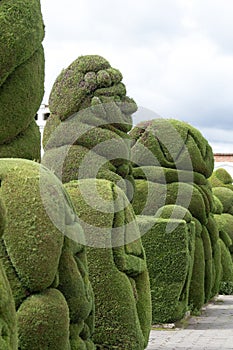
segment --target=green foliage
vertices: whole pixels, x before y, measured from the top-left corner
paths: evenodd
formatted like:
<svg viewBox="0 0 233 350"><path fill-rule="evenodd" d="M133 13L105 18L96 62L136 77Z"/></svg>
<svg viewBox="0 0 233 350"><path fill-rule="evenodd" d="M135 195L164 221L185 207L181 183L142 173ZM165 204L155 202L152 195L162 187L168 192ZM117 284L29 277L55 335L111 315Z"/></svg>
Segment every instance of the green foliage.
<svg viewBox="0 0 233 350"><path fill-rule="evenodd" d="M39 128L34 119L27 129L19 134L15 139L9 143L7 143L0 145L0 158L6 158L10 157L15 158L22 158L26 159L39 161L40 159L41 148L40 144L41 136Z"/></svg>
<svg viewBox="0 0 233 350"><path fill-rule="evenodd" d="M12 293L9 282L6 275L2 262L0 260L0 327L1 331L0 336L0 349L5 350L17 350L17 335L16 318L16 314L15 305ZM0 238L4 234L4 230L6 223L6 208L1 198L0 199Z"/></svg>
<svg viewBox="0 0 233 350"><path fill-rule="evenodd" d="M124 102L126 93L125 86L121 83L122 77L121 73L117 70L111 67L108 61L102 57L97 55L89 55L85 56L81 56L73 62L65 69L60 74L57 78L50 94L49 102L51 113L57 115L62 120L63 120L80 110L90 107L98 118L102 102L103 103L110 106L111 111L106 111L107 106L102 107L101 118L105 119L106 113L111 116L115 119L111 122L119 123L119 119L115 117L119 116L119 109L115 103L120 101ZM124 122L132 123L128 115L133 112L132 108L135 109L135 104L132 100L132 106L131 111L127 111L128 116ZM114 117L113 111L118 112ZM124 105L120 108L124 109ZM123 129L127 126L125 125Z"/></svg>
<svg viewBox="0 0 233 350"><path fill-rule="evenodd" d="M230 174L223 168L219 168L214 171L209 180L210 180L212 187L225 187L230 189L233 190L233 180Z"/></svg>
<svg viewBox="0 0 233 350"><path fill-rule="evenodd" d="M228 213L233 215L233 192L229 189L225 187L214 187L213 189L213 193L221 202L223 206L223 211L224 213Z"/></svg>
<svg viewBox="0 0 233 350"><path fill-rule="evenodd" d="M9 283L4 270L1 261L0 264L0 326L1 330L0 339L0 349L5 350L18 350L17 343L17 334L16 317L16 313L14 301Z"/></svg>
<svg viewBox="0 0 233 350"><path fill-rule="evenodd" d="M65 160L63 182L80 178L102 178L121 183L121 188L125 191L130 199L134 182L130 158L130 150L131 140L128 133L132 126L132 115L137 109L136 103L126 95L126 89L122 81L122 74L116 69L111 67L109 63L102 57L97 55L88 55L79 57L60 73L55 82L51 91L49 99L50 109L52 113L45 127L43 141L45 151L44 164L51 169L56 168L56 162L60 165L60 155L64 150L63 146L67 148L67 159ZM79 178L79 168L83 165L78 155L83 156L87 153L91 164L96 163L97 167L102 161L97 175L93 168L88 163L85 167L89 171ZM111 162L111 171L108 170ZM106 165L103 164L104 157Z"/></svg>
<svg viewBox="0 0 233 350"><path fill-rule="evenodd" d="M94 337L94 341L98 349L108 348L113 349L142 350L147 346L151 323L151 306L149 281L144 252L141 243L139 231L132 208L122 191L112 183L106 180L91 180L73 181L65 185L71 197L84 229L87 246L87 256L89 268L89 273L95 296L96 318ZM96 187L99 197L93 196L93 186ZM120 204L124 208L118 211ZM89 205L87 199L91 199Z"/></svg>
<svg viewBox="0 0 233 350"><path fill-rule="evenodd" d="M216 214L222 214L223 210L223 206L220 200L217 196L213 195L214 203L213 213Z"/></svg>
<svg viewBox="0 0 233 350"><path fill-rule="evenodd" d="M18 159L0 159L0 198L6 209L7 216L4 234L0 242L0 260L4 267L10 284L17 309L20 349L70 349L70 343L74 349L81 344L91 350L95 349L94 345L90 338L93 332L94 324L94 307L93 292L89 281L85 248L79 243L72 240L82 238L83 234L81 227L75 219L76 215L73 210L71 202L61 183L54 174L40 164L28 160ZM72 332L71 328L79 329L77 333Z"/></svg>
<svg viewBox="0 0 233 350"><path fill-rule="evenodd" d="M57 350L69 350L69 311L64 297L57 289L49 289L41 293L29 296L21 305L17 313L17 319L19 331L19 348L22 350L42 350L46 349Z"/></svg>
<svg viewBox="0 0 233 350"><path fill-rule="evenodd" d="M159 217L162 212L160 207L174 204L188 209L192 215L192 219L195 223L195 250L192 275L189 292L189 305L192 310L200 310L204 302L211 298L214 291L218 292L220 280L220 255L219 236L215 221L211 216L212 210L220 210L220 208L214 208L214 198L208 178L213 171L214 159L212 150L208 142L197 129L186 123L172 119L155 119L139 123L130 133L132 140L132 145L131 149L136 190L132 203L136 214L149 215ZM171 217L175 219L179 212L174 212Z"/></svg>
<svg viewBox="0 0 233 350"><path fill-rule="evenodd" d="M202 239L200 237L196 236L195 243L195 248L194 259L192 276L190 285L189 296L189 304L192 310L200 310L203 305L205 301L205 262L204 247Z"/></svg>
<svg viewBox="0 0 233 350"><path fill-rule="evenodd" d="M219 293L225 295L232 295L233 293L233 282L221 282L220 284Z"/></svg>
<svg viewBox="0 0 233 350"><path fill-rule="evenodd" d="M215 217L215 215L211 214L210 214L208 218L208 222L206 226L211 243L212 251L212 282L211 297L213 297L219 293L219 288L221 277L222 270L221 261L221 251L219 234L219 230Z"/></svg>
<svg viewBox="0 0 233 350"><path fill-rule="evenodd" d="M29 125L33 120L36 113L39 108L44 92L44 55L43 48L40 46L38 50L25 62L15 69L11 75L0 88L0 122L1 126L0 131L0 144L2 144L13 140L20 132L24 132Z"/></svg>
<svg viewBox="0 0 233 350"><path fill-rule="evenodd" d="M223 241L221 239L220 243L221 249L221 257L222 271L221 282L233 283L233 264L231 256L229 251ZM220 285L221 287L221 284Z"/></svg>
<svg viewBox="0 0 233 350"><path fill-rule="evenodd" d="M36 0L2 0L0 3L0 26L1 30L0 43L1 50L0 59L0 65L1 69L0 74L0 87L11 73L24 62L28 60L40 46L41 43L44 37L44 27L41 14L40 1Z"/></svg>
<svg viewBox="0 0 233 350"><path fill-rule="evenodd" d="M4 232L4 244L10 256L11 261L23 286L31 292L37 292L49 287L55 279L64 238L62 234L54 225L49 218L44 205L39 180L42 173L47 174L40 165L29 161L3 159L0 161L1 197L7 209L7 225ZM59 204L59 198L53 198L57 201L56 208L59 214L62 210L62 202ZM47 180L50 180L47 185L52 185L54 175L48 173ZM53 187L51 187L48 195L53 196ZM51 254L48 255L48 249Z"/></svg>
<svg viewBox="0 0 233 350"><path fill-rule="evenodd" d="M189 288L192 271L193 256L194 250L194 239L195 231L194 224L190 220L190 214L182 208L169 206L170 207L160 211L161 217L157 219L149 216L139 216L138 221L142 231L143 226L149 225L149 229L142 237L143 245L145 249L147 260L147 264L150 277L152 304L152 323L162 323L173 322L179 320L183 317L188 308L188 302ZM180 210L184 218L189 221L168 218L164 219L162 217L169 216L174 209ZM146 230L144 226L143 232Z"/></svg>
<svg viewBox="0 0 233 350"><path fill-rule="evenodd" d="M132 158L135 164L139 164L144 166L151 165L182 170L194 171L202 174L207 178L210 176L213 170L214 162L213 152L207 141L197 129L186 123L172 119L157 119L143 122L137 125L130 133L133 140L132 153ZM155 158L148 156L148 150L151 151ZM145 146L143 151L141 145Z"/></svg>
<svg viewBox="0 0 233 350"><path fill-rule="evenodd" d="M39 0L2 0L0 3L0 26L1 30L0 41L0 123L0 158L24 158L32 160L40 161L40 133L38 128L35 123L34 118L40 106L44 93L44 51L42 46L42 42L44 37L44 27Z"/></svg>
<svg viewBox="0 0 233 350"><path fill-rule="evenodd" d="M199 220L204 224L207 222L208 208L204 200L203 195L199 187L195 187L190 184L178 182L170 183L166 185L155 183L149 181L143 180L135 180L135 190L134 197L132 202L134 210L137 215L155 215L158 209L164 205L173 204L187 206L187 208L191 213L195 217Z"/></svg>
<svg viewBox="0 0 233 350"><path fill-rule="evenodd" d="M212 263L213 265L212 254L212 249L211 242L208 230L205 226L203 226L201 235L203 243L204 252L205 260L205 302L208 302L211 298L212 294L213 278L213 268Z"/></svg>

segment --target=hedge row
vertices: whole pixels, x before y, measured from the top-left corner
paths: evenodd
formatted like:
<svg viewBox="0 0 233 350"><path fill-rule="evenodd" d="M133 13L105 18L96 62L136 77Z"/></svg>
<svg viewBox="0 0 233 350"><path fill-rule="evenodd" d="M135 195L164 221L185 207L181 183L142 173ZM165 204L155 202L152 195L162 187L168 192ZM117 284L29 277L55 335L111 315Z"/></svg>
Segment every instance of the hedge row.
<svg viewBox="0 0 233 350"><path fill-rule="evenodd" d="M221 276L220 293L225 294L232 294L233 292L233 225L233 181L231 176L224 168L220 168L214 171L210 179L211 183L215 200L215 207L214 214L215 218L219 230L219 234L221 239L221 253L222 269Z"/></svg>
<svg viewBox="0 0 233 350"><path fill-rule="evenodd" d="M152 288L152 299L153 323L174 321L183 317L187 310L198 310L219 291L221 275L220 262L221 243L218 230L215 229L215 220L213 216L214 198L208 178L213 172L214 159L211 147L198 130L186 123L171 119L156 119L140 123L130 133L133 140L132 149L133 172L135 179L135 193L132 204L136 214L144 216L143 221L148 220L155 223L154 235L145 234L142 239L146 252ZM190 212L195 230L195 242L186 252L186 263L182 247L177 248L177 257L173 257L173 250L167 248L167 226L163 222L163 216L160 208L165 208L169 205L175 205L170 212L170 221L177 219L184 220L185 215L178 210L176 206L181 206ZM169 260L163 256L168 256L174 262L174 266L169 266L170 270L169 275L174 276L178 273L183 277L179 289L174 288L172 278L169 282L166 270L166 265ZM177 237L177 245L182 244L182 237L192 241L187 225L183 222L178 225L180 238ZM192 266L191 281L187 283L188 278L190 266ZM189 298L183 299L181 293L185 291ZM180 261L180 267L177 272L177 267ZM164 264L160 263L163 258ZM181 299L183 304L181 309ZM171 309L170 305L174 305Z"/></svg>

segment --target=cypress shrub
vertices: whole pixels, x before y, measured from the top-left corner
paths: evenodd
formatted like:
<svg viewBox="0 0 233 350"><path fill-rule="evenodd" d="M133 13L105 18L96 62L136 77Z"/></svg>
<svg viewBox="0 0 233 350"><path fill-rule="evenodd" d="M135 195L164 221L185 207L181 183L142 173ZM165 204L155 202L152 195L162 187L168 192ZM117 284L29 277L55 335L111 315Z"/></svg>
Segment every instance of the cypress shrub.
<svg viewBox="0 0 233 350"><path fill-rule="evenodd" d="M233 199L233 192L228 188L222 186L220 187L213 187L213 191L215 195L215 199L217 204L215 206L216 211L215 218L219 231L220 240L221 248L221 262L222 270L220 284L220 293L227 294L232 294L233 288L232 275L233 277L233 261L232 257L233 251L233 231L232 227L233 221L232 209Z"/></svg>
<svg viewBox="0 0 233 350"><path fill-rule="evenodd" d="M137 219L142 232L146 232L142 237L142 242L145 249L147 259L147 263L150 279L152 303L152 323L170 322L174 322L183 318L188 308L189 287L192 273L195 236L195 227L190 213L182 207L176 206L165 206L157 213L158 217L146 216L138 216ZM176 219L170 218L174 209L179 213L177 216L181 215L184 219ZM170 224L174 229L168 230ZM149 230L144 228L149 225Z"/></svg>
<svg viewBox="0 0 233 350"><path fill-rule="evenodd" d="M131 154L133 165L133 172L135 179L135 194L132 202L136 213L146 215L156 215L159 206L175 204L188 209L192 215L195 222L196 232L196 241L192 276L190 287L189 305L192 309L199 310L205 301L209 300L212 296L213 291L219 284L219 273L218 266L214 266L219 262L219 241L212 239L208 228L209 218L214 208L213 194L208 178L213 172L214 159L212 150L208 142L197 129L186 123L172 119L155 119L140 123L130 132L132 143ZM171 216L175 219L175 215Z"/></svg>
<svg viewBox="0 0 233 350"><path fill-rule="evenodd" d="M15 305L11 289L4 269L1 260L0 262L0 325L1 329L0 342L0 348L8 350L14 350L18 349L17 342L16 314ZM6 210L4 204L0 197L0 237L3 235L5 226L6 216Z"/></svg>
<svg viewBox="0 0 233 350"><path fill-rule="evenodd" d="M85 243L88 247L87 255L91 281L94 290L96 309L96 320L94 340L99 350L103 347L125 349L143 349L147 345L151 321L151 314L149 280L144 254L141 244L138 227L133 224L135 230L124 231L127 220L135 222L133 211L127 198L119 191L120 187L131 201L134 182L130 157L130 148L131 140L128 133L132 126L132 115L137 109L136 103L126 95L126 89L122 81L122 74L110 65L103 57L95 55L80 56L57 77L49 97L49 103L51 114L48 120L44 131L43 142L45 152L42 163L49 168L65 183L75 205L78 214L90 224L102 229L102 225L106 224L112 231L119 224L119 233L112 237L111 248L105 250L97 247L104 243L105 236L94 234L88 225L82 225L85 233ZM124 204L128 209L118 214L111 214L119 211L109 205L112 211L109 215L97 212L95 207L102 204L102 199L95 196L94 191L90 193L91 197L88 207L81 198L79 184L85 183L90 187L95 183L94 179L99 179L98 184L102 196L105 190L105 195L110 202L119 195L117 202ZM134 244L127 244L123 235L130 235L135 234L138 239ZM73 184L73 180L79 180L77 186ZM92 179L88 182L82 179Z"/></svg>
<svg viewBox="0 0 233 350"><path fill-rule="evenodd" d="M221 202L223 206L223 212L226 213L233 215L233 193L229 188L221 187L214 187L213 189L213 193Z"/></svg>
<svg viewBox="0 0 233 350"><path fill-rule="evenodd" d="M65 182L76 179L87 178L106 178L114 182L118 182L122 189L126 191L127 195L131 200L132 187L134 183L130 158L130 148L131 140L128 133L132 126L132 115L137 109L136 103L126 95L126 89L122 81L122 74L116 69L111 67L106 59L97 55L88 55L79 57L60 73L54 84L49 97L49 105L51 113L44 130L43 142L45 153L43 164L50 168L55 167L66 145L66 154L63 153L62 168L59 175L61 180ZM101 159L97 156L104 157L107 163L111 163L111 170L114 174L99 171L98 166ZM98 169L83 165L84 160L78 158L81 153L88 155L88 163L96 163ZM82 164L84 169L84 175L80 176L80 168ZM48 151L52 156L46 154Z"/></svg>
<svg viewBox="0 0 233 350"><path fill-rule="evenodd" d="M219 168L215 170L209 179L212 186L213 187L225 187L230 189L233 190L233 180L230 174L223 168Z"/></svg>
<svg viewBox="0 0 233 350"><path fill-rule="evenodd" d="M0 2L0 25L1 29L0 46L1 50L0 59L0 65L1 69L0 76L0 158L14 157L27 158L33 160L40 160L40 133L39 128L32 124L41 103L44 92L44 51L41 44L44 37L44 28L40 5L40 1L36 0L9 0Z"/></svg>
<svg viewBox="0 0 233 350"><path fill-rule="evenodd" d="M71 202L65 190L56 176L40 164L28 160L18 159L0 159L0 178L1 182L0 197L6 208L7 213L5 230L1 242L0 257L11 287L17 311L19 342L19 349L70 349L70 343L75 348L81 343L83 347L87 344L91 350L96 348L90 338L93 331L94 306L93 293L88 276L85 246L75 241L83 236L83 232L75 217Z"/></svg>
<svg viewBox="0 0 233 350"><path fill-rule="evenodd" d="M125 195L119 188L111 182L101 179L96 180L88 179L70 182L64 185L70 196L78 214L84 229L87 246L87 255L90 279L94 290L96 313L94 339L97 348L142 350L147 346L151 322L151 310L150 287L144 251L141 242L139 229L132 208ZM95 185L99 198L93 197L93 186ZM91 199L90 204L86 198Z"/></svg>

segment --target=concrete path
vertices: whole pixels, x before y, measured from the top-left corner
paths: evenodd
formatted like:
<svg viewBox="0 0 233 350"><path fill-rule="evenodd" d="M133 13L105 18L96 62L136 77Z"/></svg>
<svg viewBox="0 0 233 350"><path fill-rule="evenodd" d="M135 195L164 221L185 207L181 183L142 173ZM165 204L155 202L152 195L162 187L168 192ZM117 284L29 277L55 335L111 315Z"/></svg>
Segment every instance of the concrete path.
<svg viewBox="0 0 233 350"><path fill-rule="evenodd" d="M204 308L201 316L196 317L192 317L187 321L188 325L184 329L166 330L152 330L151 332L149 344L146 350L207 350L233 350L233 295L227 296L220 295L215 301L210 303Z"/></svg>

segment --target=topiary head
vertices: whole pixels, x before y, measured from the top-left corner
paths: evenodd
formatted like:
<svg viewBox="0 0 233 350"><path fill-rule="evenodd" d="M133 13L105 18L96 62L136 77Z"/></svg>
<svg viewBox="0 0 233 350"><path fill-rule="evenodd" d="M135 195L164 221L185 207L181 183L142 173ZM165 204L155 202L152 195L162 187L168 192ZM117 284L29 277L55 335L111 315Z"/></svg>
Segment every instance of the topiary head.
<svg viewBox="0 0 233 350"><path fill-rule="evenodd" d="M62 121L75 113L90 107L96 117L100 117L108 122L119 124L119 121L124 131L128 131L132 126L131 114L137 110L137 106L133 100L126 96L126 90L125 86L122 82L122 75L119 70L112 68L106 59L97 55L86 55L78 58L59 74L55 82L51 91L49 99L49 105L51 113L57 115ZM117 118L119 112L121 117ZM124 117L122 120L122 114Z"/></svg>

